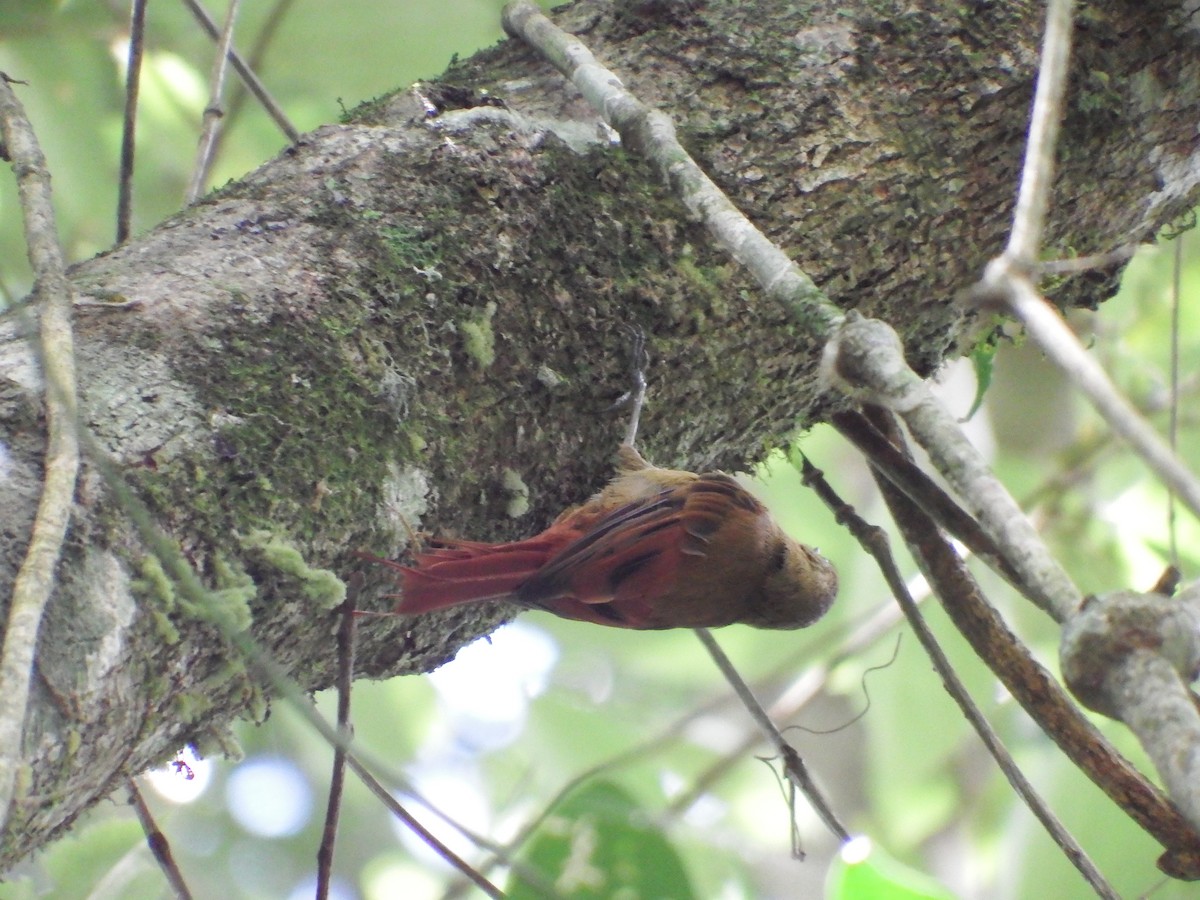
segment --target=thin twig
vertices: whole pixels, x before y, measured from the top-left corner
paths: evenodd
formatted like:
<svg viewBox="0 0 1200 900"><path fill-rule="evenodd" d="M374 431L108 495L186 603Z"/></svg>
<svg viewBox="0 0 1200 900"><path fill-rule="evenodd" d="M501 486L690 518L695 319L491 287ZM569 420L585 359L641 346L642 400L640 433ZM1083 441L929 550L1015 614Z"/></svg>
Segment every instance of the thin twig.
<svg viewBox="0 0 1200 900"><path fill-rule="evenodd" d="M372 794L379 800L414 833L429 846L444 860L449 863L489 897L504 898L503 892L472 866L452 851L400 804L395 799L387 788L351 753L347 753L346 762Z"/></svg>
<svg viewBox="0 0 1200 900"><path fill-rule="evenodd" d="M373 759L369 768L353 746L353 737L335 730L320 714L312 701L295 683L278 663L244 632L226 633L227 638L250 664L260 672L265 679L330 745L344 749L346 765L381 802L443 860L458 870L489 897L503 897L502 892L417 820L392 794L373 773L372 769L386 768L378 761ZM510 857L502 846L470 830L426 800L407 779L392 770L387 776L405 794L424 805L430 812L476 846L501 856L506 865L537 884L538 874Z"/></svg>
<svg viewBox="0 0 1200 900"><path fill-rule="evenodd" d="M1036 274L1040 276L1057 276L1077 274L1098 269L1110 268L1129 261L1137 251L1137 244L1124 244L1111 251L1056 260L1044 260L1037 263Z"/></svg>
<svg viewBox="0 0 1200 900"><path fill-rule="evenodd" d="M1080 342L1063 319L1026 279L1013 279L1007 286L1005 294L1009 308L1023 323L1029 335L1043 352L1067 375L1073 385L1083 393L1116 434L1122 437L1163 482L1196 517L1200 519L1200 482L1114 385L1102 367Z"/></svg>
<svg viewBox="0 0 1200 900"><path fill-rule="evenodd" d="M843 843L850 839L849 833L839 820L829 804L809 775L799 755L793 747L789 744L709 631L704 628L697 628L693 630L764 735L782 759L790 782L797 786L808 800L817 814L838 840Z"/></svg>
<svg viewBox="0 0 1200 900"><path fill-rule="evenodd" d="M848 631L827 661L808 665L803 673L782 690L767 711L772 720L791 719L821 693L833 672L842 662L857 655L893 628L902 618L898 605L887 602ZM521 828L516 837L505 846L509 854L514 855L536 831L568 794L593 777L642 758L660 750L670 741L677 739L689 723L721 706L733 701L726 695L691 710L666 726L657 734L576 775L559 788L538 814ZM664 811L668 819L679 816L695 802L696 798L718 781L734 764L745 759L763 739L756 728L735 747L723 754L720 760L693 779L687 790L674 798ZM795 660L811 660L816 653L809 647L795 654ZM499 861L489 860L478 867L487 873ZM793 662L783 664L788 671L794 668Z"/></svg>
<svg viewBox="0 0 1200 900"><path fill-rule="evenodd" d="M79 469L76 372L71 317L73 290L65 275L65 263L56 232L49 173L35 134L6 74L0 73L0 137L16 176L30 264L35 275L40 317L39 354L44 377L47 435L43 489L23 561L13 585L0 662L0 830L8 823L17 773L22 761L24 725L39 629L47 601L53 591L55 572L62 550Z"/></svg>
<svg viewBox="0 0 1200 900"><path fill-rule="evenodd" d="M275 0L275 4L267 15L253 45L246 56L246 66L252 72L257 72L260 68L264 58L292 6L297 0ZM218 136L218 152L227 132L239 118L246 106L247 97L254 96L252 89L240 78L231 96L226 121L226 126ZM237 52L232 57L236 69ZM294 144L299 135L293 138L288 135Z"/></svg>
<svg viewBox="0 0 1200 900"><path fill-rule="evenodd" d="M846 635L827 660L810 666L790 683L766 709L771 721L785 721L793 718L824 690L833 671L845 661L856 656L896 626L903 619L897 604L886 603L866 617ZM692 779L688 789L674 798L668 808L670 815L681 815L738 761L744 758L762 740L758 732L752 732L723 755L721 759ZM798 659L806 659L809 653L796 654ZM930 594L926 590L919 603Z"/></svg>
<svg viewBox="0 0 1200 900"><path fill-rule="evenodd" d="M861 412L851 410L835 413L831 419L833 426L863 453L873 469L885 476L968 548L1011 584L1019 589L1022 585L1020 575L1004 557L991 539L975 520L911 460L905 457Z"/></svg>
<svg viewBox="0 0 1200 900"><path fill-rule="evenodd" d="M834 492L817 469L806 458L802 458L802 479L827 505L841 524L845 525L875 560L945 688L979 736L1016 792L1101 897L1119 900L1119 896L1106 883L1082 849L1056 818L1018 767L1005 746L971 698L925 621L907 588L890 551L890 543L883 529L868 524ZM907 499L881 476L877 476L877 483L896 497Z"/></svg>
<svg viewBox="0 0 1200 900"><path fill-rule="evenodd" d="M897 607L889 602L867 617L844 638L828 661L811 665L782 692L767 711L773 720L791 718L816 697L825 685L834 669L843 661L855 655L892 628L901 618ZM688 725L697 719L733 702L734 698L725 694L715 700L706 702L682 715L653 736L575 775L559 788L536 815L520 829L516 837L505 845L512 856L553 813L556 807L573 791L592 778L660 751L670 742L678 739ZM687 791L675 797L665 810L666 819L675 818L693 804L697 796L717 781L735 762L743 760L762 740L758 730L753 730L748 737L692 782ZM816 653L809 647L793 655L795 660L810 660ZM498 862L493 860L480 865L485 873ZM795 664L791 662L782 666L790 672Z"/></svg>
<svg viewBox="0 0 1200 900"><path fill-rule="evenodd" d="M146 836L148 846L169 884L177 900L191 900L192 895L174 858L167 838L158 827L134 779L128 779L126 786L131 804Z"/></svg>
<svg viewBox="0 0 1200 900"><path fill-rule="evenodd" d="M255 74L252 67L231 47L228 54L230 61L243 82L292 144L300 142L300 133L290 121L282 109ZM214 41L218 40L219 34L215 22L198 0L181 0L192 13L208 36Z"/></svg>
<svg viewBox="0 0 1200 900"><path fill-rule="evenodd" d="M130 236L132 213L132 184L135 154L135 137L139 91L145 36L145 14L148 0L133 0L131 12L129 48L127 65L120 165L116 241L118 245L126 242Z"/></svg>
<svg viewBox="0 0 1200 900"><path fill-rule="evenodd" d="M226 635L246 659L261 672L276 691L286 698L308 723L333 746L344 749L346 764L387 808L447 863L461 872L490 897L502 897L503 893L425 827L393 797L353 750L351 739L333 728L317 711L311 700L305 696L280 666L247 635L240 633ZM476 844L497 852L499 848L460 825L430 804L426 803L433 813ZM391 776L403 786L404 792L419 800L417 792L401 778Z"/></svg>
<svg viewBox="0 0 1200 900"><path fill-rule="evenodd" d="M630 365L632 388L616 402L620 404L627 403L629 407L629 415L623 443L634 448L640 423L640 416L646 400L647 382L645 371L650 360L645 345L645 335L642 328L634 326L632 330L632 341Z"/></svg>
<svg viewBox="0 0 1200 900"><path fill-rule="evenodd" d="M196 202L202 193L212 164L217 135L224 112L223 99L225 79L233 37L234 27L240 6L240 0L230 0L227 10L225 22L219 41L210 76L210 87L209 100L203 115L203 127L191 180L185 196L185 206Z"/></svg>
<svg viewBox="0 0 1200 900"><path fill-rule="evenodd" d="M1070 58L1073 0L1049 0L1035 95L1013 223L1004 255L1008 264L1016 266L1025 272L1031 271L1039 254L1053 180L1054 158L1061 121Z"/></svg>
<svg viewBox="0 0 1200 900"><path fill-rule="evenodd" d="M1168 444L1172 453L1178 453L1179 408L1180 402L1180 334L1181 330L1180 311L1180 286L1182 275L1182 259L1183 235L1179 235L1174 242L1174 253L1170 300L1171 305L1170 370L1170 389L1168 435ZM1180 566L1177 541L1177 512L1174 492L1168 489L1167 524L1170 565L1178 570Z"/></svg>
<svg viewBox="0 0 1200 900"><path fill-rule="evenodd" d="M1039 506L1053 507L1061 503L1062 497L1068 490L1095 477L1095 472L1104 461L1122 450L1122 446L1114 440L1109 429L1096 429L1064 451L1061 469L1050 475L1021 498L1020 506L1029 511ZM1150 417L1170 407L1171 397L1151 390L1147 395L1135 397L1135 405L1141 415ZM1200 385L1200 379L1191 376L1180 387L1180 398L1194 395ZM1200 417L1191 416L1184 419L1184 424L1198 425Z"/></svg>
<svg viewBox="0 0 1200 900"><path fill-rule="evenodd" d="M531 0L515 0L504 7L502 19L506 32L530 45L575 84L587 101L620 136L624 145L641 153L670 184L675 193L693 214L700 218L719 245L750 272L767 295L808 328L814 339L825 340L842 319L842 313L803 271L731 202L679 143L670 116L650 108L625 89L619 78L599 63L584 44L552 23Z"/></svg>
<svg viewBox="0 0 1200 900"><path fill-rule="evenodd" d="M361 573L355 573L348 587L345 600L340 608L341 622L338 633L337 712L337 728L344 741L351 739L350 710L354 664L355 609L358 591L362 580ZM334 851L344 785L346 751L340 742L334 750L327 807L321 843L318 852L317 900L326 900L331 886Z"/></svg>

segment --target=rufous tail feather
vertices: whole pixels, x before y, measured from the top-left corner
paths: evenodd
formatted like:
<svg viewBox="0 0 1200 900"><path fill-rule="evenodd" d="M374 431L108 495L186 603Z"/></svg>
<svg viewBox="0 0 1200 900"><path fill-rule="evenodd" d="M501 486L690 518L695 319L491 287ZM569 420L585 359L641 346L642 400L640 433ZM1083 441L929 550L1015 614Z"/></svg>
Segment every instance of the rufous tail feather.
<svg viewBox="0 0 1200 900"><path fill-rule="evenodd" d="M403 614L419 614L460 604L508 598L544 564L562 545L562 541L553 539L543 534L524 541L502 544L444 541L440 545L417 553L413 566L391 564L402 573L401 590L395 612Z"/></svg>

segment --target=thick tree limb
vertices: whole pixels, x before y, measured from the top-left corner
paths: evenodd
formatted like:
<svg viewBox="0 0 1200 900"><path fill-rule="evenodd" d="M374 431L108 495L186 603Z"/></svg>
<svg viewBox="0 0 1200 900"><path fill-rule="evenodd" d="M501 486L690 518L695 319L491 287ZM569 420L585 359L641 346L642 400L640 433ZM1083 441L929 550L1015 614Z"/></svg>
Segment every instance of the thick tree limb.
<svg viewBox="0 0 1200 900"><path fill-rule="evenodd" d="M651 169L613 147L601 122L526 48L510 41L428 83L359 111L352 124L323 128L269 164L124 247L75 268L81 418L211 588L249 617L251 632L307 690L331 683L335 583L356 568L353 552L398 553L409 526L485 539L531 532L603 482L618 434L601 409L624 387L622 325L640 323L669 382L660 384L643 430L656 462L734 470L796 425L824 419L837 403L821 391L815 342L778 309L751 302L757 284L733 268ZM1004 242L1037 52L1012 36L1038 33L1039 2L956 10L767 4L653 5L636 16L610 4L582 3L555 15L566 31L588 28L588 44L640 98L674 117L682 144L769 239L784 247L834 305L888 321L901 333L909 363L925 375L972 334L972 314L949 300ZM29 778L22 827L3 836L2 866L62 831L89 804L191 739L203 743L235 716L262 711L250 675L227 661L223 639L180 600L95 470L83 469L75 521L47 612L27 730ZM1113 95L1071 99L1064 132L1071 162L1061 170L1045 241L1058 257L1146 239L1196 202L1188 123L1200 117L1193 84L1198 56L1173 4L1116 4L1098 11L1077 36L1079 65L1104 71ZM12 476L0 483L0 596L8 596L36 508L43 447L35 359L13 318L0 321L0 430ZM427 670L504 617L506 609L480 609L414 622L381 621L359 630L358 675ZM1100 300L1113 271L1069 280L1054 299L1067 305ZM366 571L363 605L390 589L377 571ZM511 502L515 484L528 491L528 513Z"/></svg>

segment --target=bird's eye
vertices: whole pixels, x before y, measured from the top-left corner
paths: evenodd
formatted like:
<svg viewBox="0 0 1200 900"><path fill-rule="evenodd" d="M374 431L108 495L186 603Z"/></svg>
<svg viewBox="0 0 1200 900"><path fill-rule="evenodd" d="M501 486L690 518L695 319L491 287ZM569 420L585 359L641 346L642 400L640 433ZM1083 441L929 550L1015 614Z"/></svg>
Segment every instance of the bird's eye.
<svg viewBox="0 0 1200 900"><path fill-rule="evenodd" d="M769 569L772 573L780 571L784 567L787 556L787 548L785 544L780 541L774 550L768 565Z"/></svg>

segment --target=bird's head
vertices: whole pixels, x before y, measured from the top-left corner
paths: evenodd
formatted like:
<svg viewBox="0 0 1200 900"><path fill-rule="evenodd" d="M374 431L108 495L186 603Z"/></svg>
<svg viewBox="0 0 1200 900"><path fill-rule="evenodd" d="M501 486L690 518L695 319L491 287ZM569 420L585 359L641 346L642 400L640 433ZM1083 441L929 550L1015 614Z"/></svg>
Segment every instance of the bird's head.
<svg viewBox="0 0 1200 900"><path fill-rule="evenodd" d="M811 625L827 612L835 598L839 581L835 567L817 551L791 539L781 533L770 550L770 558L759 595L749 607L743 623L756 627L770 629L795 629Z"/></svg>

